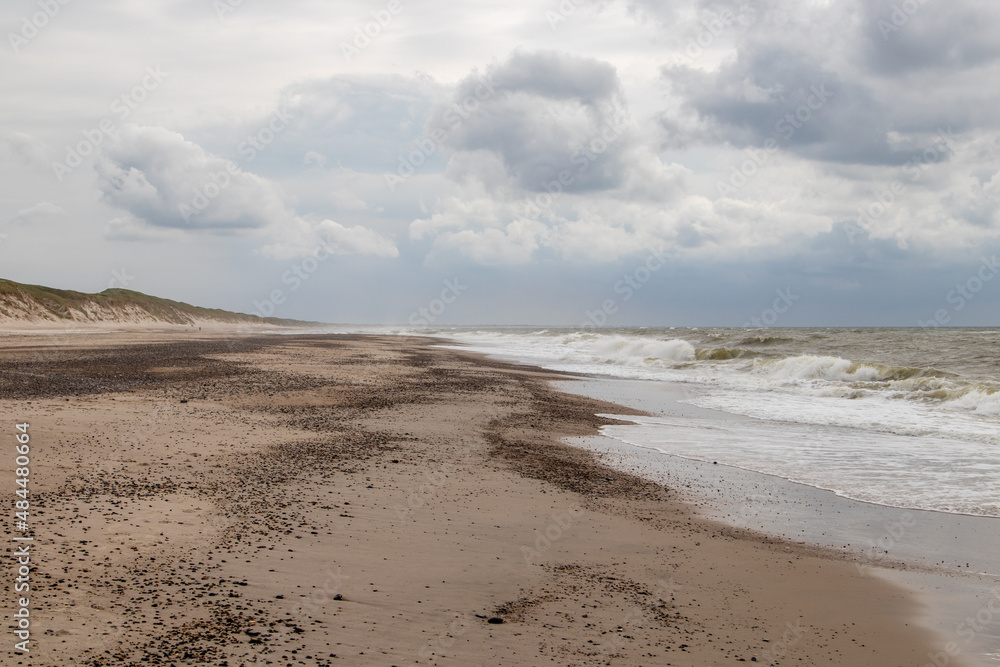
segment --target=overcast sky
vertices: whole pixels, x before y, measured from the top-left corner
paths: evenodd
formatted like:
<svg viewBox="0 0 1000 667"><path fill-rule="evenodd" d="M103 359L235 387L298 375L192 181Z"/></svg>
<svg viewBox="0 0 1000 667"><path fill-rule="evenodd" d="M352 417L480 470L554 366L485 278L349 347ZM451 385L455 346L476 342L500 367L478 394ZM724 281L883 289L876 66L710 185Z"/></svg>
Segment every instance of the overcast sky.
<svg viewBox="0 0 1000 667"><path fill-rule="evenodd" d="M433 6L404 0L323 2L319 0L9 0L0 7L0 91L0 278L90 292L119 286L202 305L295 318L349 323L695 325L903 325L1000 325L1000 154L1000 4L987 0L775 0L476 2Z"/></svg>

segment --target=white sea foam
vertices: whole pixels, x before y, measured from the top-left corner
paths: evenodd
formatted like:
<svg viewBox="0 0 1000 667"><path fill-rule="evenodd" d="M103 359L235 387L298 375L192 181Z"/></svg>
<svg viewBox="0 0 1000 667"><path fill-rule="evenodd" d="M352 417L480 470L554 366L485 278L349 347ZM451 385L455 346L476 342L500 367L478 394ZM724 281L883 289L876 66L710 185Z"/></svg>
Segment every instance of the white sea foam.
<svg viewBox="0 0 1000 667"><path fill-rule="evenodd" d="M755 360L752 372L776 380L791 382L796 381L821 380L849 382L881 380L880 372L874 366L858 365L849 360L837 357L802 355L773 361L769 360Z"/></svg>
<svg viewBox="0 0 1000 667"><path fill-rule="evenodd" d="M641 418L626 418L637 423L633 426L610 426L603 429L604 434L637 446L704 461L710 461L779 476L797 482L830 490L849 498L891 506L1000 517L1000 501L995 486L983 482L1000 477L1000 455L984 456L981 448L967 441L938 438L921 438L838 427L820 427L769 422L729 423L717 421L708 429L701 421L685 418Z"/></svg>
<svg viewBox="0 0 1000 667"><path fill-rule="evenodd" d="M976 414L993 416L1000 415L1000 392L995 391L991 392L983 389L972 388L946 401L946 407L965 410Z"/></svg>
<svg viewBox="0 0 1000 667"><path fill-rule="evenodd" d="M669 365L673 362L689 362L695 360L695 347L688 341L677 339L663 341L649 338L618 336L597 336L589 344L589 352L598 361L637 366L663 364Z"/></svg>

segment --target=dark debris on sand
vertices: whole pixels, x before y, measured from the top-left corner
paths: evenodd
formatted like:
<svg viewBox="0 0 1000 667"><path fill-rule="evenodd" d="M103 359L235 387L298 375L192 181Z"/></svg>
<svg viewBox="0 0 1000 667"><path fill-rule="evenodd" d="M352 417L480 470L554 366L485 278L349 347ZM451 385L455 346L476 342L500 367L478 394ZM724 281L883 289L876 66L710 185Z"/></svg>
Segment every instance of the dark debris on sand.
<svg viewBox="0 0 1000 667"><path fill-rule="evenodd" d="M530 408L493 421L484 432L494 464L593 498L615 497L661 499L670 494L661 487L599 464L588 452L551 442L551 433L585 434L613 421L593 416L610 406L588 399L552 395L541 372L513 372L506 364L479 359L470 364L461 352L426 351L427 342L399 346L392 379L366 378L367 385L345 378L263 370L239 355L286 351L297 347L341 347L359 337L347 336L244 337L225 341L202 340L89 349L48 348L26 356L13 349L0 353L0 391L9 398L70 397L105 393L155 391L176 399L224 397L248 410L261 412L308 435L228 457L225 466L189 471L164 470L148 473L104 472L71 478L55 495L113 503L180 493L203 497L221 511L226 523L198 559L170 563L162 554L139 554L126 576L97 580L96 587L112 593L126 619L117 648L88 656L82 663L90 667L117 665L225 664L233 649L245 656L271 653L270 640L282 633L303 631L242 600L241 586L206 576L219 565L209 554L229 553L241 544L280 543L304 518L291 482L306 477L318 483L339 483L345 476L362 473L376 458L403 449L410 439L404 434L361 428L359 418L399 405L429 403L458 394L490 393L513 406L528 400ZM562 578L575 578L572 584L605 590L629 584L602 579L600 574L565 572ZM514 620L529 606L556 594L542 591L529 600L503 606L493 616ZM182 599L167 599L165 584L179 588ZM648 618L665 622L651 606ZM167 621L166 610L175 612L180 620ZM367 355L355 355L354 363L365 364ZM150 619L142 614L152 609L158 610Z"/></svg>

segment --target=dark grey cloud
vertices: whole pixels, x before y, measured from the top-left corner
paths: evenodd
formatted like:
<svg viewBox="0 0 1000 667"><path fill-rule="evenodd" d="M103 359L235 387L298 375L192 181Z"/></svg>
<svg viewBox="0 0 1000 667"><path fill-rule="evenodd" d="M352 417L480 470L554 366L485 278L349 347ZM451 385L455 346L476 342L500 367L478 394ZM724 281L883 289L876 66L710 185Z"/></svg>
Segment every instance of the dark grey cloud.
<svg viewBox="0 0 1000 667"><path fill-rule="evenodd" d="M673 24L678 20L680 13L678 5L674 3L657 2L648 0L633 0L627 4L628 11L640 22L651 21L655 21L667 24Z"/></svg>
<svg viewBox="0 0 1000 667"><path fill-rule="evenodd" d="M662 67L662 76L677 102L659 116L666 148L723 143L739 147L760 146L773 137L783 149L812 160L852 164L901 165L926 147L940 129L964 131L996 126L995 114L984 116L982 109L1000 102L1000 94L982 86L1000 64L1000 44L993 38L1000 23L1000 8L969 0L946 4L909 0L898 2L791 3L787 0L766 0L756 4L747 26L731 21L735 33L734 54L710 70L702 62L685 60ZM700 5L716 8L727 5L714 0Z"/></svg>
<svg viewBox="0 0 1000 667"><path fill-rule="evenodd" d="M997 36L1000 25L1000 4L986 0L955 0L947 3L924 0L883 0L876 2L857 2L856 7L859 29L864 49L860 52L874 70L886 75L905 75L928 70L956 70L979 67L997 60L1000 56L1000 41Z"/></svg>
<svg viewBox="0 0 1000 667"><path fill-rule="evenodd" d="M741 48L735 60L725 63L716 71L708 72L683 65L666 66L662 73L676 95L682 98L686 109L697 116L702 126L697 130L700 138L708 137L740 147L763 146L769 139L784 149L810 159L869 164L887 164L903 162L911 154L898 152L889 144L890 118L888 112L863 85L845 80L813 56L782 47L752 44ZM663 115L660 120L670 142L685 142L674 117Z"/></svg>
<svg viewBox="0 0 1000 667"><path fill-rule="evenodd" d="M609 63L552 51L525 52L519 51L512 54L508 60L492 70L492 78L499 82L504 91L525 93L555 100L575 100L588 107L598 109L608 105L623 104L623 93L615 68ZM463 81L458 90L458 99L474 93L480 82L473 75Z"/></svg>
<svg viewBox="0 0 1000 667"><path fill-rule="evenodd" d="M610 64L594 59L553 52L515 52L508 60L482 72L474 72L459 84L453 98L435 108L425 131L426 136L440 136L447 148L457 154L452 164L462 166L462 172L486 181L497 176L496 163L501 163L505 177L524 190L540 193L563 173L562 189L568 193L604 190L618 186L622 182L623 157L630 144L625 126L627 111L617 73Z"/></svg>

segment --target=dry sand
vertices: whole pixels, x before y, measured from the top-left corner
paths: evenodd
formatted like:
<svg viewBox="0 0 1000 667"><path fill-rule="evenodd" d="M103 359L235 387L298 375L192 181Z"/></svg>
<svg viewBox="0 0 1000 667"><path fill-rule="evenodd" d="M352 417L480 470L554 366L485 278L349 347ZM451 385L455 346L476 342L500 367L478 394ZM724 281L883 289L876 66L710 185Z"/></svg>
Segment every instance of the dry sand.
<svg viewBox="0 0 1000 667"><path fill-rule="evenodd" d="M547 381L564 376L431 347L429 339L362 336L286 336L229 338L211 335L134 333L87 337L89 348L63 337L57 347L28 336L7 336L0 347L0 401L8 443L18 422L30 422L33 548L30 655L13 652L14 634L7 634L4 665L721 665L755 661L763 664L908 666L925 664L938 642L912 623L917 609L908 594L827 553L731 529L702 518L670 490L602 466L589 453L558 443L559 436L590 434L607 421L593 415L627 409L550 390ZM0 467L0 490L14 499L13 444ZM2 604L9 621L15 594L8 588ZM15 573L10 546L4 572ZM6 541L20 534L6 522Z"/></svg>

